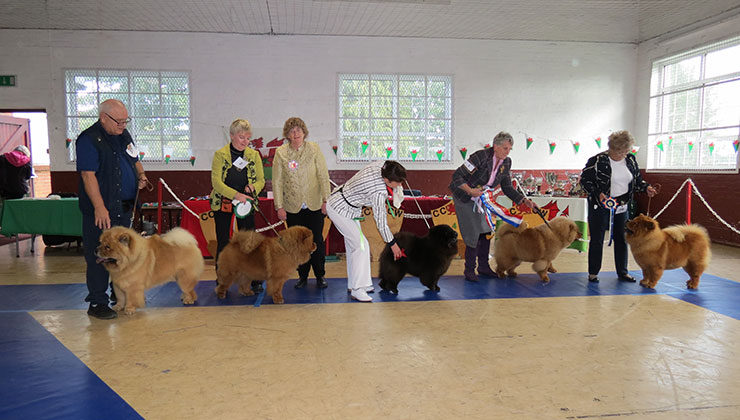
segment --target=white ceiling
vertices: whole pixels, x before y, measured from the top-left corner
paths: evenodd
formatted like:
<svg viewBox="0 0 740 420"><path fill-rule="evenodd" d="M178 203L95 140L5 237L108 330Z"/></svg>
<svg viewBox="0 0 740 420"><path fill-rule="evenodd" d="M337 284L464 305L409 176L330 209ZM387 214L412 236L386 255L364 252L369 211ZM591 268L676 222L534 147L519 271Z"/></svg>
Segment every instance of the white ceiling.
<svg viewBox="0 0 740 420"><path fill-rule="evenodd" d="M620 43L638 43L658 37L667 37L740 15L740 0L294 0L0 0L0 29L115 30L292 35L365 36L476 39L609 42Z"/></svg>

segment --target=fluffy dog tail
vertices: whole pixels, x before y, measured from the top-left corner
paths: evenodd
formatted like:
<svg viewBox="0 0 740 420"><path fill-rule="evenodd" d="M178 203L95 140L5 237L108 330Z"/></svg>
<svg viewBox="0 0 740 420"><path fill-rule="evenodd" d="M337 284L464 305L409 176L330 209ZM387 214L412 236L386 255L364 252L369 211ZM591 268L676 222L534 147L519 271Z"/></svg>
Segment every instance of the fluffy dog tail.
<svg viewBox="0 0 740 420"><path fill-rule="evenodd" d="M680 225L675 225L665 228L664 232L669 235L678 242L684 242L686 239L686 235L695 235L701 237L708 243L710 243L710 239L708 233L706 229L700 225L692 224L689 225L685 224Z"/></svg>
<svg viewBox="0 0 740 420"><path fill-rule="evenodd" d="M174 245L186 247L191 246L198 247L197 241L193 235L185 229L177 227L171 230L163 235L161 237L164 242Z"/></svg>
<svg viewBox="0 0 740 420"><path fill-rule="evenodd" d="M522 222L519 227L515 227L508 223L503 223L498 227L496 231L496 235L498 235L499 239L509 234L518 234L525 230L528 226L526 222Z"/></svg>
<svg viewBox="0 0 740 420"><path fill-rule="evenodd" d="M232 243L237 243L242 253L248 254L255 249L263 242L265 238L262 234L252 231L236 231L233 235L230 241Z"/></svg>

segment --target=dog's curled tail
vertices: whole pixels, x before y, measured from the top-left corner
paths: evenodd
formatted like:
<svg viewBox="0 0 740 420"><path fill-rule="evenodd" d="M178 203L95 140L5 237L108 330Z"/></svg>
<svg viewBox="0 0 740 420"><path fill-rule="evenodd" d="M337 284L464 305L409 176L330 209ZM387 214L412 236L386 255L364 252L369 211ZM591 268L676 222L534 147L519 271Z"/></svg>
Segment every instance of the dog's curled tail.
<svg viewBox="0 0 740 420"><path fill-rule="evenodd" d="M265 238L262 234L252 231L238 231L233 234L230 242L237 243L242 253L249 253L255 249L263 242Z"/></svg>
<svg viewBox="0 0 740 420"><path fill-rule="evenodd" d="M504 223L500 224L496 231L496 235L500 238L506 235L511 234L516 234L520 233L528 227L527 222L522 222L518 228L508 223Z"/></svg>
<svg viewBox="0 0 740 420"><path fill-rule="evenodd" d="M710 239L707 230L703 226L695 224L683 224L681 225L676 225L670 226L664 229L664 232L672 237L678 242L684 242L686 235L695 235L703 238L708 243L710 243Z"/></svg>
<svg viewBox="0 0 740 420"><path fill-rule="evenodd" d="M161 236L162 240L170 244L180 246L191 246L198 247L197 241L191 233L184 229L179 227L176 227Z"/></svg>

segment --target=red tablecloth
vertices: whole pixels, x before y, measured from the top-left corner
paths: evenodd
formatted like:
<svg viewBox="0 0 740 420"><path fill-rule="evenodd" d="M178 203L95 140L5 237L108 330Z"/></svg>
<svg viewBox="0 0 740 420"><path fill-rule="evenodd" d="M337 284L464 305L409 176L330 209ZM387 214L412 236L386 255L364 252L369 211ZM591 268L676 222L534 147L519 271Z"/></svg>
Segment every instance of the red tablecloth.
<svg viewBox="0 0 740 420"><path fill-rule="evenodd" d="M440 207L447 203L450 199L438 197L419 197L415 200L411 197L406 197L401 207L407 215L420 215L419 208L422 214L429 215L432 210ZM210 256L206 247L206 241L201 229L200 221L185 209L182 213L181 227L189 231L196 237L203 256ZM278 219L273 204L273 199L260 198L260 208L268 220L269 225L259 213L255 213L255 223L257 229L276 223ZM345 252L344 241L342 236L332 224L327 239L327 251L328 255ZM423 219L405 217L401 229L422 235L428 231L427 226ZM200 214L210 211L210 204L208 200L189 200L184 202L187 207L196 213ZM273 230L266 230L264 234L274 236ZM427 219L429 226L433 225L432 219ZM279 231L283 229L281 225L275 229Z"/></svg>

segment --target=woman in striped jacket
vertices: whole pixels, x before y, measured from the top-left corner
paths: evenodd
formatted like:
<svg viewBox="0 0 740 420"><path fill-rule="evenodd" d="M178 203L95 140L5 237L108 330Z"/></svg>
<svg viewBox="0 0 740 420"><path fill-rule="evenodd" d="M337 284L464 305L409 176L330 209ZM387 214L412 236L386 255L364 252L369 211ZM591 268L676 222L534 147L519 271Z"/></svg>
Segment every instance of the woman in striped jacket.
<svg viewBox="0 0 740 420"><path fill-rule="evenodd" d="M369 302L373 300L366 292L373 291L371 274L370 249L369 244L362 232L360 221L363 206L372 208L375 221L381 236L390 246L396 260L403 255L387 223L387 216L386 204L392 191L399 187L406 178L406 169L396 161L386 161L384 164L373 163L360 170L343 185L333 191L327 203L327 213L333 224L344 237L347 260L348 284L353 299L363 302Z"/></svg>

